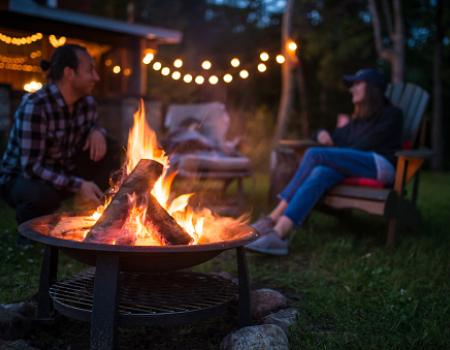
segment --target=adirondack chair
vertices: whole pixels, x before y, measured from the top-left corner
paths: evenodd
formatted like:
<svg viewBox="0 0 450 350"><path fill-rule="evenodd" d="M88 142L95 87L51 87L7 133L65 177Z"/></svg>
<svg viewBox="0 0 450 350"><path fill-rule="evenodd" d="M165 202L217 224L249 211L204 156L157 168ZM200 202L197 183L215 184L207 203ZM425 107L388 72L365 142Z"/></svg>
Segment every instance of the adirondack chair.
<svg viewBox="0 0 450 350"><path fill-rule="evenodd" d="M198 180L201 182L208 180L220 181L223 184L221 193L223 198L227 188L233 182L237 182L238 195L237 196L238 206L243 205L245 197L244 193L243 180L248 177L252 176L251 164L249 158L242 155L226 156L205 152L195 152L181 155L177 168L177 176L185 179ZM210 103L184 104L173 104L169 106L165 119L164 124L168 132L174 131L182 122L188 118L193 118L198 120L202 125L201 130L202 134L213 140L218 144L224 143L230 122L230 117L223 103L212 102Z"/></svg>
<svg viewBox="0 0 450 350"><path fill-rule="evenodd" d="M429 94L420 87L410 83L389 85L386 94L393 104L403 111L403 144L405 149L396 153L397 159L395 181L392 187L387 188L373 180L352 178L334 187L325 195L318 208L327 211L333 211L345 209L358 209L371 214L385 217L388 221L387 239L386 243L390 248L394 245L399 225L415 227L420 224L420 214L416 206L419 187L419 176L420 170L425 160L432 156L432 152L424 149L414 149L417 144L418 133L429 98ZM272 194L279 191L290 178L289 172L293 172L299 164L291 159L299 160L307 148L318 144L312 141L292 140L281 140L279 146L272 154L271 189ZM406 186L413 182L412 194L407 197ZM284 173L280 175L274 169L284 169Z"/></svg>

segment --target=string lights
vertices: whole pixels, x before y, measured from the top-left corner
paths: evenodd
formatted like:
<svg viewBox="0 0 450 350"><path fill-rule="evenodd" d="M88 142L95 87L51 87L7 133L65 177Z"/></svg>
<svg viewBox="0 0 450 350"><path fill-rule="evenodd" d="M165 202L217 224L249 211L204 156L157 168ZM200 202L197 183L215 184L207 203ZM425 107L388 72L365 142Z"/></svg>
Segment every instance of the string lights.
<svg viewBox="0 0 450 350"><path fill-rule="evenodd" d="M211 61L206 59L200 62L199 69L204 73L196 72L198 73L187 72L184 68L184 63L183 59L179 57L174 59L170 64L165 63L160 60L155 61L157 53L155 49L151 48L145 49L142 61L143 64L151 66L153 70L159 71L162 76L170 78L176 81L182 81L188 84L193 82L199 85L207 83L214 85L221 83L229 84L236 80L246 80L253 74L264 73L268 71L270 62L273 61L279 64L284 64L287 62L296 62L296 53L298 49L297 43L291 39L286 42L285 50L282 51L286 54L281 54L271 55L266 50L259 53L258 62L255 63L253 68L248 64L242 66L241 60L237 57L232 57L229 62L229 66L221 72L214 71L217 66ZM42 56L41 50L36 50L25 56L18 56L14 57L10 56L0 55L0 69L5 69L29 72L40 72L40 67L36 65L26 64L28 58L35 59ZM26 36L20 37L10 36L0 32L0 43L18 46L31 44L43 39L44 35L39 32ZM119 65L114 63L112 59L107 59L104 64L111 69L114 74L122 74L127 77L131 76L132 72L131 68L123 68ZM49 43L55 48L62 46L67 42L66 36L57 37L53 34L48 36Z"/></svg>
<svg viewBox="0 0 450 350"><path fill-rule="evenodd" d="M283 55L279 54L276 57L276 62L280 64L283 64L285 61L285 57Z"/></svg>
<svg viewBox="0 0 450 350"><path fill-rule="evenodd" d="M252 69L247 63L243 68L241 61L238 57L232 57L229 63L230 67L221 73L213 71L214 63L206 59L200 62L199 68L205 73L198 72L194 74L180 71L184 65L182 58L177 58L173 60L172 64L166 64L160 60L153 62L152 67L154 71L159 71L162 76L171 78L176 81L181 80L185 83L193 83L200 85L207 83L211 85L215 85L221 82L228 84L234 81L235 77L244 80L250 78ZM259 59L255 66L255 73L264 73L268 71L270 62L272 61L278 64L284 64L288 61L292 62L296 62L296 52L299 46L292 40L287 40L285 50L286 56L279 53L272 56L267 52L263 51L259 53ZM149 64L156 56L156 52L152 50L151 54L145 53L142 63Z"/></svg>
<svg viewBox="0 0 450 350"><path fill-rule="evenodd" d="M43 38L43 34L38 32L31 35L26 36L22 37L12 37L2 33L0 33L0 41L1 41L6 44L11 45L20 46L24 45L28 45L40 40Z"/></svg>
<svg viewBox="0 0 450 350"><path fill-rule="evenodd" d="M154 59L156 52L155 50L150 48L151 49L146 49L144 52L143 63L147 65L150 64L153 59Z"/></svg>
<svg viewBox="0 0 450 350"><path fill-rule="evenodd" d="M235 68L239 68L241 65L241 61L236 56L230 60L231 70L220 74L212 72L208 77L201 74L193 75L189 73L184 73L180 71L184 64L183 60L180 58L175 59L172 64L173 67L179 70L173 70L168 66L159 61L155 61L152 66L154 71L158 71L165 77L169 77L176 81L180 80L182 78L183 82L188 83L194 82L198 85L203 85L206 81L211 85L215 85L222 81L227 84L231 83L234 79L234 75L243 80L250 78L250 71L247 69L241 69L235 72ZM256 67L257 72L262 73L267 72L270 56L267 52L261 52L259 56L259 61ZM213 66L214 66L212 62L208 60L201 61L200 67L205 71L210 71ZM279 64L286 63L286 59L281 53L275 56L274 61Z"/></svg>
<svg viewBox="0 0 450 350"><path fill-rule="evenodd" d="M177 68L181 68L183 65L183 61L179 58L178 58L174 61L173 66Z"/></svg>
<svg viewBox="0 0 450 350"><path fill-rule="evenodd" d="M3 33L0 33L0 41L8 45L22 46L23 45L29 45L43 39L43 34L39 32L26 36L20 37L14 37L7 35ZM65 44L67 40L65 36L61 36L59 39L55 35L51 34L48 38L51 45L56 48Z"/></svg>
<svg viewBox="0 0 450 350"><path fill-rule="evenodd" d="M24 64L12 63L8 63L0 62L0 69L29 72L40 72L41 70L39 66L35 65Z"/></svg>
<svg viewBox="0 0 450 350"><path fill-rule="evenodd" d="M34 80L29 82L25 84L24 84L23 88L26 92L31 93L32 93L42 88L42 86L43 86L41 82L35 81Z"/></svg>
<svg viewBox="0 0 450 350"><path fill-rule="evenodd" d="M59 39L54 35L53 34L49 36L49 41L51 45L55 48L62 46L66 43L66 38L65 36L61 36Z"/></svg>
<svg viewBox="0 0 450 350"><path fill-rule="evenodd" d="M6 63L19 64L23 64L27 59L28 58L24 56L18 57L14 57L2 55L0 55L0 62Z"/></svg>

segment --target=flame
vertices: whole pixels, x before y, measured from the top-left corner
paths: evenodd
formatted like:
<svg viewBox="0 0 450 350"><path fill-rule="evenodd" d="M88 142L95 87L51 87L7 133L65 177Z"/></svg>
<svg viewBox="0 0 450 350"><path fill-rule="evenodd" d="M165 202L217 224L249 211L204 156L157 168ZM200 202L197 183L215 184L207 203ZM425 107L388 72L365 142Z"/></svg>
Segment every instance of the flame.
<svg viewBox="0 0 450 350"><path fill-rule="evenodd" d="M206 208L196 212L188 205L193 193L183 194L171 200L171 190L176 172L169 173L169 159L159 146L156 134L147 124L143 101L141 99L139 108L134 115L134 123L129 133L127 155L125 164L126 176L133 170L141 159L152 159L162 164L164 168L163 173L151 189L151 194L157 199L159 203L193 239L192 244L196 244L226 240L231 233L245 223L247 219L243 217L238 219L219 217ZM150 222L146 221L146 215L147 207L146 203L137 205L136 195L130 195L129 200L131 209L123 228L120 236L114 240L113 244L143 245L147 246L156 245L164 245L164 240ZM123 179L119 179L103 205L99 206L89 219L94 222L98 220L114 195L118 190ZM87 230L83 235L87 235Z"/></svg>
<svg viewBox="0 0 450 350"><path fill-rule="evenodd" d="M169 165L169 161L163 150L159 147L156 134L149 126L146 121L146 118L143 101L141 98L139 109L134 115L134 123L132 128L129 133L126 164L127 176L133 170L141 159L151 159L160 162L167 169Z"/></svg>

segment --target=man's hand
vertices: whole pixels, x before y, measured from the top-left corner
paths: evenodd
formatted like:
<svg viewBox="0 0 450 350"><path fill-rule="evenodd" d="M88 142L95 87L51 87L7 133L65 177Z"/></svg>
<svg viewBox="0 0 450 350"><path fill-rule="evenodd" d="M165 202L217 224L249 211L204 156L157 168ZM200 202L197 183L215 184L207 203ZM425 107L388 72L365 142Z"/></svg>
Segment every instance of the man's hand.
<svg viewBox="0 0 450 350"><path fill-rule="evenodd" d="M323 130L321 131L320 131L317 137L318 142L323 145L329 146L333 146L334 144L332 139L330 135L327 131Z"/></svg>
<svg viewBox="0 0 450 350"><path fill-rule="evenodd" d="M103 193L97 185L93 182L87 181L83 181L79 192L83 198L84 198L92 202L96 205L100 205L101 204L101 200L103 197Z"/></svg>
<svg viewBox="0 0 450 350"><path fill-rule="evenodd" d="M94 129L89 135L83 148L83 152L84 151L89 149L90 159L94 161L98 161L102 159L105 155L107 150L105 137L102 132Z"/></svg>

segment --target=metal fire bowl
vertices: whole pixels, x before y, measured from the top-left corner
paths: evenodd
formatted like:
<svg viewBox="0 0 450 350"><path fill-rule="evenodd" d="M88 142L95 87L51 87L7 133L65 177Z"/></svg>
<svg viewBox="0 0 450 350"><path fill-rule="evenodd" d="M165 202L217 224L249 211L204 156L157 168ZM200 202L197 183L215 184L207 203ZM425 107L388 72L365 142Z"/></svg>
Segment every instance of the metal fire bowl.
<svg viewBox="0 0 450 350"><path fill-rule="evenodd" d="M56 214L36 218L19 225L19 233L31 240L60 249L68 255L81 262L92 266L96 266L97 257L101 255L119 255L120 270L124 271L147 272L164 272L188 268L200 264L213 258L226 250L240 247L249 243L258 237L257 232L251 227L246 225L227 241L195 245L150 246L133 246L90 243L61 239L50 236L50 231L60 217Z"/></svg>

